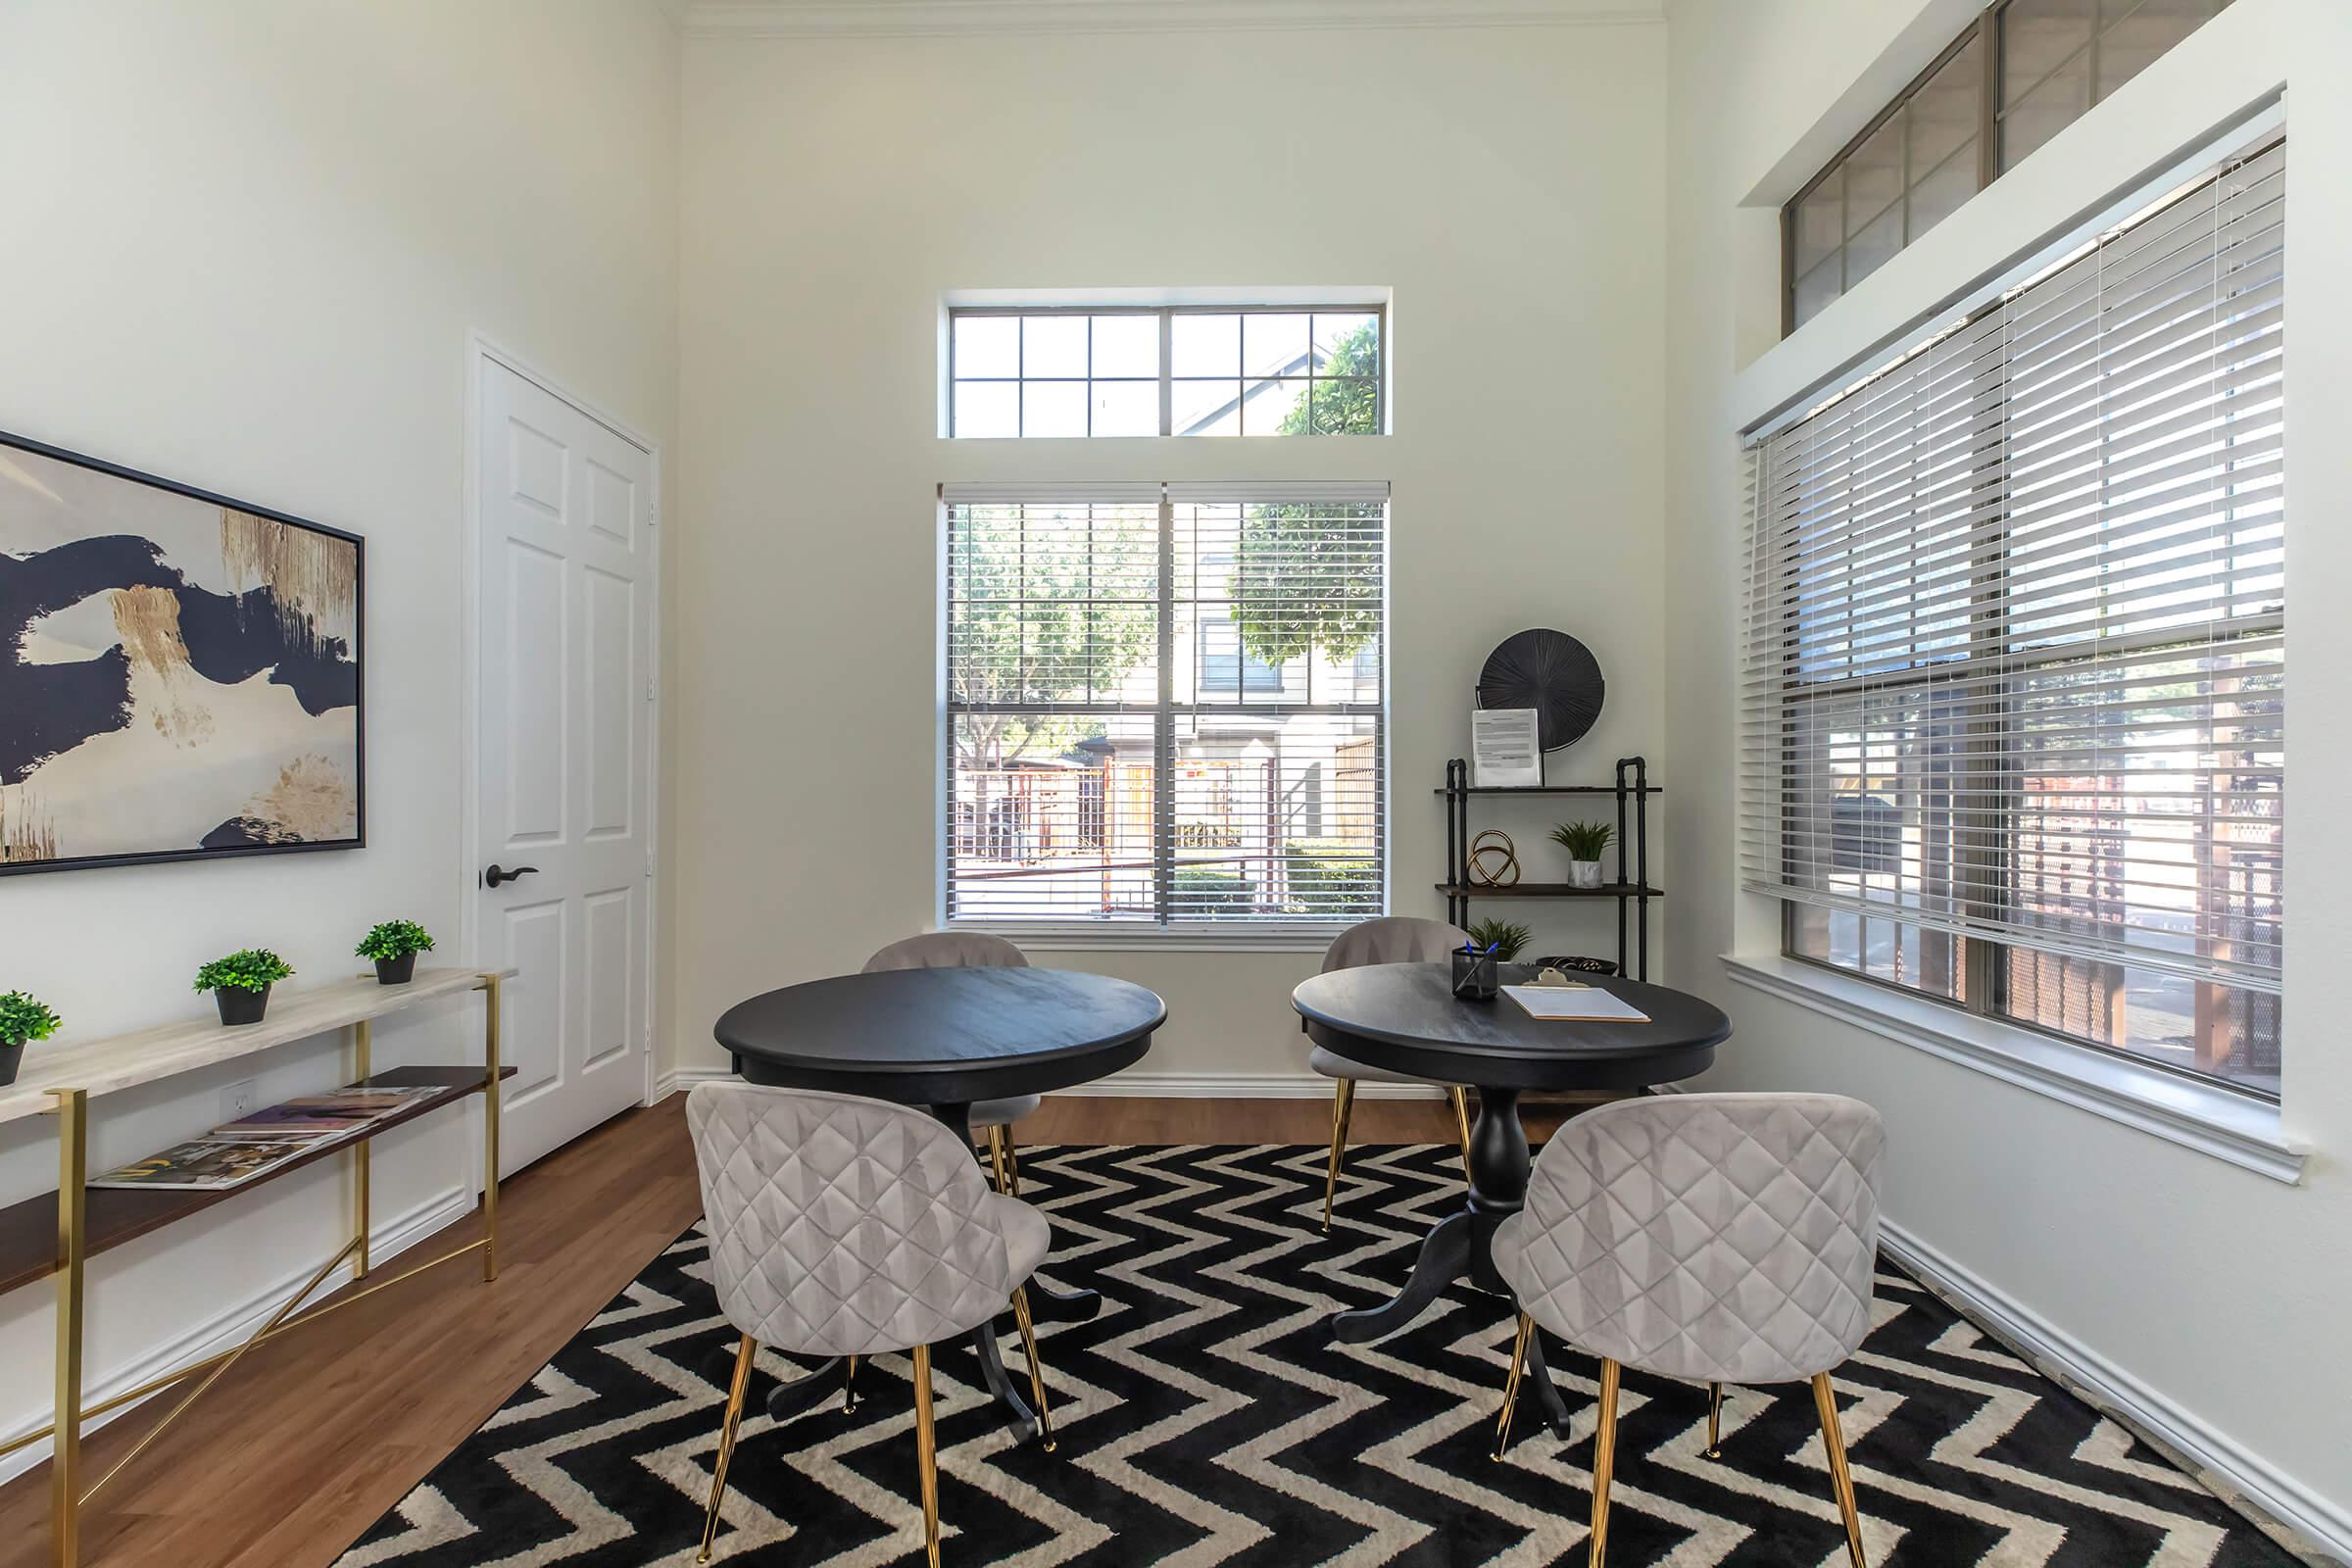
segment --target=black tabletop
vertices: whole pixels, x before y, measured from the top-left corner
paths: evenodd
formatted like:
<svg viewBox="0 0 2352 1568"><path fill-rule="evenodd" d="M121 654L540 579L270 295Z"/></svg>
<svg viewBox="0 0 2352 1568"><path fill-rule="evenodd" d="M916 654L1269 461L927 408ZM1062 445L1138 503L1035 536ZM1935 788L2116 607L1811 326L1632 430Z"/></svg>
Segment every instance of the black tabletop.
<svg viewBox="0 0 2352 1568"><path fill-rule="evenodd" d="M1506 996L1483 1003L1460 1002L1451 995L1449 963L1373 965L1322 973L1296 988L1293 1001L1315 1042L1357 1061L1441 1082L1528 1090L1630 1088L1691 1077L1711 1063L1713 1048L1733 1032L1726 1014L1702 999L1664 987L1614 977L1583 976L1647 1015L1647 1023L1536 1019ZM1503 984L1527 983L1537 972L1531 964L1500 965Z"/></svg>
<svg viewBox="0 0 2352 1568"><path fill-rule="evenodd" d="M1160 998L1143 987L1101 975L1043 968L947 967L839 976L775 990L739 1004L720 1016L713 1031L752 1082L827 1090L915 1104L948 1104L1048 1092L1105 1076L1141 1058L1167 1012Z"/></svg>

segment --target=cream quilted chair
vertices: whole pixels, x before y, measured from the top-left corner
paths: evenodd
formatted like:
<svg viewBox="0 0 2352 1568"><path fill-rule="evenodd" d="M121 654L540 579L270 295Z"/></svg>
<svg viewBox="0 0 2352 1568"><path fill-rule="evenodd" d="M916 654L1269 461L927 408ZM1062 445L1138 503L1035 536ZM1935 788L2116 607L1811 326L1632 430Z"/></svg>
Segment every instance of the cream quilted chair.
<svg viewBox="0 0 2352 1568"><path fill-rule="evenodd" d="M949 931L922 934L886 945L867 958L861 972L949 967L1029 967L1025 955L1011 942L985 933ZM992 1166L1000 1191L1018 1194L1017 1156L1009 1129L1013 1123L1035 1112L1042 1103L1040 1096L1033 1095L974 1102L969 1108L969 1126L987 1133Z"/></svg>
<svg viewBox="0 0 2352 1568"><path fill-rule="evenodd" d="M1390 916L1359 922L1341 934L1329 947L1322 964L1323 972L1387 963L1443 961L1470 940L1465 932L1447 923L1416 917ZM1332 1136L1323 1218L1324 1232L1330 1232L1337 1182L1341 1171L1356 1082L1420 1083L1426 1080L1361 1063L1317 1045L1310 1053L1310 1067L1319 1074L1336 1080ZM1466 1176L1470 1134L1465 1088L1448 1084L1447 1091L1456 1114Z"/></svg>
<svg viewBox="0 0 2352 1568"><path fill-rule="evenodd" d="M1497 1456L1506 1441L1529 1338L1543 1328L1601 1359L1590 1553L1592 1568L1603 1562L1621 1367L1710 1385L1708 1457L1716 1457L1722 1385L1810 1381L1852 1564L1865 1568L1856 1508L1830 1375L1861 1344L1870 1327L1884 1125L1874 1108L1848 1098L1810 1094L1691 1094L1626 1100L1590 1110L1555 1133L1534 1166L1524 1207L1496 1227L1493 1262L1523 1311L1497 1433Z"/></svg>
<svg viewBox="0 0 2352 1568"><path fill-rule="evenodd" d="M1011 1305L1022 1342L1048 1449L1053 1442L1024 1286L1049 1250L1049 1225L1036 1207L989 1189L966 1146L921 1109L852 1097L714 1081L693 1089L686 1107L700 1174L714 1288L720 1309L741 1334L715 1464L699 1560L710 1560L740 1415L759 1345L794 1354L852 1358L907 1349L912 1357L921 1489L929 1561L939 1562L936 1459L931 1401L929 1347L973 1332Z"/></svg>

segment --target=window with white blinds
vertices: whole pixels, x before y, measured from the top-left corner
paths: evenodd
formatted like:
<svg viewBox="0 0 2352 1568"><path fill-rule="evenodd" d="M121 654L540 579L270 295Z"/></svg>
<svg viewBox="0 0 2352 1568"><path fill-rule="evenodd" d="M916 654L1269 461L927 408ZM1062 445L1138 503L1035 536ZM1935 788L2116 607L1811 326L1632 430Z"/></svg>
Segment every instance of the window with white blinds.
<svg viewBox="0 0 2352 1568"><path fill-rule="evenodd" d="M2244 155L1767 439L1756 456L1742 702L1743 882L1788 902L1788 951L1956 1004L2268 1094L2278 1090L2284 819L2283 140Z"/></svg>
<svg viewBox="0 0 2352 1568"><path fill-rule="evenodd" d="M947 672L945 914L952 923L1086 928L1323 930L1385 912L1385 666L1387 486L1261 483L946 487L945 650Z"/></svg>

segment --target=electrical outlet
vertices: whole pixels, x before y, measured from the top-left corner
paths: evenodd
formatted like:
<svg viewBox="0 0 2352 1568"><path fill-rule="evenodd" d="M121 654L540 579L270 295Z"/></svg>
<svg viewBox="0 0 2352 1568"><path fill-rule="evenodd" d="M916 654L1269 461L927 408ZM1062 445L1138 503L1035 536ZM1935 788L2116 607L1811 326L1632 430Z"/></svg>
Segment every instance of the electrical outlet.
<svg viewBox="0 0 2352 1568"><path fill-rule="evenodd" d="M255 1080L245 1079L226 1086L220 1091L220 1110L222 1122L236 1121L252 1113L256 1108L257 1094Z"/></svg>

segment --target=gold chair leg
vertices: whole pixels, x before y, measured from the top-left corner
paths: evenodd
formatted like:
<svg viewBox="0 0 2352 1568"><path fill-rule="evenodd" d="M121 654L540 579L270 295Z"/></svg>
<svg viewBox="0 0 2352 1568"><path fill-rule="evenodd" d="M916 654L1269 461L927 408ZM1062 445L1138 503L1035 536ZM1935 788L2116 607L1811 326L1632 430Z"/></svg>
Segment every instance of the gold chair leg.
<svg viewBox="0 0 2352 1568"><path fill-rule="evenodd" d="M1830 1374L1822 1373L1811 1380L1835 1494L1841 1514L1852 1568L1868 1568L1861 1539L1857 1505L1842 1436L1836 1396Z"/></svg>
<svg viewBox="0 0 2352 1568"><path fill-rule="evenodd" d="M1720 1459L1719 1438L1720 1434L1720 1419L1723 1401L1723 1385L1719 1382L1710 1382L1709 1387L1707 1440L1704 1456L1711 1460Z"/></svg>
<svg viewBox="0 0 2352 1568"><path fill-rule="evenodd" d="M1050 1453L1055 1451L1057 1444L1053 1432L1048 1405L1048 1394L1042 1378L1042 1368L1037 1348L1032 1318L1024 1287L1011 1292L1010 1300L1028 1368L1044 1450Z"/></svg>
<svg viewBox="0 0 2352 1568"><path fill-rule="evenodd" d="M920 1492L925 1521L927 1558L931 1568L937 1568L940 1563L937 1460L933 1412L930 1347L921 1345L912 1349Z"/></svg>
<svg viewBox="0 0 2352 1568"><path fill-rule="evenodd" d="M1004 1127L993 1126L986 1129L990 1162L995 1188L1001 1195L1010 1192L1006 1151L1007 1137Z"/></svg>
<svg viewBox="0 0 2352 1568"><path fill-rule="evenodd" d="M1471 1126L1467 1108L1467 1096L1464 1086L1448 1086L1448 1092L1457 1120L1464 1171L1466 1180L1471 1179L1470 1152L1471 1136Z"/></svg>
<svg viewBox="0 0 2352 1568"><path fill-rule="evenodd" d="M739 1421L757 1350L757 1341L746 1333L741 1338L725 1409L719 1446L716 1453L698 1563L710 1561L719 1520L727 1474L735 1445Z"/></svg>
<svg viewBox="0 0 2352 1568"><path fill-rule="evenodd" d="M1605 1549L1610 1487L1613 1470L1620 1366L1615 1360L1603 1359L1601 1365L1592 1479L1592 1505L1588 1568L1602 1568Z"/></svg>
<svg viewBox="0 0 2352 1568"><path fill-rule="evenodd" d="M1017 1144L1008 1126L1004 1132L1004 1152L1009 1196L1018 1197L1020 1190L1020 1177L1017 1152Z"/></svg>
<svg viewBox="0 0 2352 1568"><path fill-rule="evenodd" d="M1509 1433L1531 1335L1534 1331L1533 1319L1523 1312L1519 1317L1514 1348L1508 1371L1494 1451L1491 1457L1500 1461L1507 1447Z"/></svg>
<svg viewBox="0 0 2352 1568"><path fill-rule="evenodd" d="M1324 1233L1330 1234L1337 1182L1341 1171L1354 1090L1354 1080L1336 1079L1333 1131L1329 1160L1323 1221Z"/></svg>

